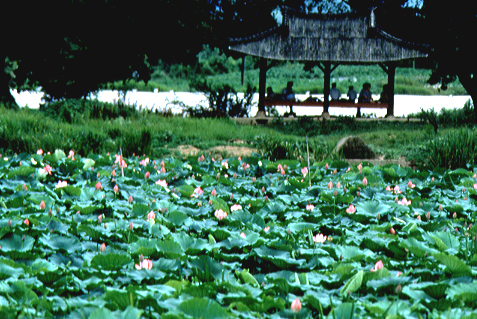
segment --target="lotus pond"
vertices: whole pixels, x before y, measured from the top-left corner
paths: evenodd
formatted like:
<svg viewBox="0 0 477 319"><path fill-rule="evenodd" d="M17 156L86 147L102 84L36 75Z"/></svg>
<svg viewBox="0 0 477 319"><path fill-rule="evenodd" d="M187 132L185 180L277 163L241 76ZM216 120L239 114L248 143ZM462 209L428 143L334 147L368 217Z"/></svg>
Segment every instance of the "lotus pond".
<svg viewBox="0 0 477 319"><path fill-rule="evenodd" d="M51 154L22 154L0 159L0 318L346 318L475 318L477 314L477 274L476 219L477 179L473 169L415 171L394 165L380 167L364 162L359 167L340 161L315 163L309 168L297 161L270 162L257 157L216 159L205 157L150 159L143 157L122 158L118 155L91 155L86 158L58 151Z"/></svg>

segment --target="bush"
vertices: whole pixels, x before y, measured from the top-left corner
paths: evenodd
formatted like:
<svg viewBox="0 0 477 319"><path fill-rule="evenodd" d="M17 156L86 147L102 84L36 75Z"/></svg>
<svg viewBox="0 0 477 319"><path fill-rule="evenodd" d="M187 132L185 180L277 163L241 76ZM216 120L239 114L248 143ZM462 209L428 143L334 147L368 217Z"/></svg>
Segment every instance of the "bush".
<svg viewBox="0 0 477 319"><path fill-rule="evenodd" d="M425 151L427 155L427 165L433 167L438 167L454 169L459 168L465 168L468 164L475 165L477 156L477 137L475 129L463 128L450 131L441 137L437 137L430 141Z"/></svg>

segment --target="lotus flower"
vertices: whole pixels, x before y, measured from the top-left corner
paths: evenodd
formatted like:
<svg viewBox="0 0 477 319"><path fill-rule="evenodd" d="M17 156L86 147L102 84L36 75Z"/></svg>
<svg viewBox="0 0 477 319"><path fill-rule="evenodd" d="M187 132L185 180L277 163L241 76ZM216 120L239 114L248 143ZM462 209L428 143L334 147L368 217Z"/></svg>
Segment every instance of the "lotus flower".
<svg viewBox="0 0 477 319"><path fill-rule="evenodd" d="M42 155L43 154L43 150L42 149L38 149L37 152L38 155Z"/></svg>
<svg viewBox="0 0 477 319"><path fill-rule="evenodd" d="M144 269L148 270L152 269L152 260L148 259L143 259L139 264L135 264L135 268L138 270Z"/></svg>
<svg viewBox="0 0 477 319"><path fill-rule="evenodd" d="M393 227L390 228L390 233L393 235L395 235L395 231Z"/></svg>
<svg viewBox="0 0 477 319"><path fill-rule="evenodd" d="M235 204L231 206L230 210L231 212L235 211L243 209L242 208L242 206L238 204Z"/></svg>
<svg viewBox="0 0 477 319"><path fill-rule="evenodd" d="M100 251L103 252L106 250L106 245L107 244L103 243L102 244L100 247Z"/></svg>
<svg viewBox="0 0 477 319"><path fill-rule="evenodd" d="M113 189L113 190L116 195L119 191L119 189L118 185L115 185Z"/></svg>
<svg viewBox="0 0 477 319"><path fill-rule="evenodd" d="M50 165L46 164L45 169L44 167L45 173L46 173L50 175L51 175L52 169L52 167Z"/></svg>
<svg viewBox="0 0 477 319"><path fill-rule="evenodd" d="M217 210L216 210L214 214L217 219L221 220L225 218L226 218L227 214L226 212L225 212L221 209Z"/></svg>
<svg viewBox="0 0 477 319"><path fill-rule="evenodd" d="M148 171L146 172L144 177L146 178L144 179L148 179L150 176L150 172Z"/></svg>
<svg viewBox="0 0 477 319"><path fill-rule="evenodd" d="M197 187L194 191L194 193L198 195L202 195L203 194L203 190L199 187Z"/></svg>
<svg viewBox="0 0 477 319"><path fill-rule="evenodd" d="M305 178L308 173L308 169L309 168L305 167L301 169L301 173L303 174L303 178L304 176Z"/></svg>
<svg viewBox="0 0 477 319"><path fill-rule="evenodd" d="M328 170L329 168L329 166L327 162L325 165L325 169Z"/></svg>
<svg viewBox="0 0 477 319"><path fill-rule="evenodd" d="M333 185L332 181L329 181L328 186L329 189L332 189L333 187Z"/></svg>
<svg viewBox="0 0 477 319"><path fill-rule="evenodd" d="M413 184L411 180L409 180L408 185L408 187L413 188L417 185Z"/></svg>
<svg viewBox="0 0 477 319"><path fill-rule="evenodd" d="M55 184L56 188L60 188L65 187L67 186L67 182L66 181L62 181L60 179L56 185Z"/></svg>
<svg viewBox="0 0 477 319"><path fill-rule="evenodd" d="M325 236L322 234L318 234L314 236L313 237L313 241L316 243L324 243L326 240L327 236Z"/></svg>
<svg viewBox="0 0 477 319"><path fill-rule="evenodd" d="M264 229L265 232L268 232L270 230L270 226L266 226Z"/></svg>
<svg viewBox="0 0 477 319"><path fill-rule="evenodd" d="M306 206L306 210L311 211L314 209L314 205L310 204Z"/></svg>
<svg viewBox="0 0 477 319"><path fill-rule="evenodd" d="M246 234L243 232L239 235L243 238L246 238Z"/></svg>
<svg viewBox="0 0 477 319"><path fill-rule="evenodd" d="M130 197L128 199L129 204L132 204L133 200L133 198L131 194Z"/></svg>
<svg viewBox="0 0 477 319"><path fill-rule="evenodd" d="M155 183L155 184L163 187L166 188L168 185L166 181L167 180L157 180Z"/></svg>
<svg viewBox="0 0 477 319"><path fill-rule="evenodd" d="M356 212L356 209L354 205L350 204L350 205L346 211L348 214L352 214Z"/></svg>
<svg viewBox="0 0 477 319"><path fill-rule="evenodd" d="M96 190L102 190L103 189L102 185L100 181L98 181L95 186Z"/></svg>
<svg viewBox="0 0 477 319"><path fill-rule="evenodd" d="M382 260L378 260L380 261L376 262L375 266L372 270L371 268L371 272L377 271L378 270L382 268L383 268L383 264Z"/></svg>
<svg viewBox="0 0 477 319"><path fill-rule="evenodd" d="M217 196L217 193L215 189L213 189L211 193L211 196Z"/></svg>
<svg viewBox="0 0 477 319"><path fill-rule="evenodd" d="M362 181L363 185L366 186L368 185L368 181L366 177L364 177Z"/></svg>
<svg viewBox="0 0 477 319"><path fill-rule="evenodd" d="M300 300L297 297L292 303L290 308L292 312L296 314L296 313L300 312L300 311L302 307Z"/></svg>
<svg viewBox="0 0 477 319"><path fill-rule="evenodd" d="M40 206L40 210L44 210L46 206L44 201L41 201Z"/></svg>

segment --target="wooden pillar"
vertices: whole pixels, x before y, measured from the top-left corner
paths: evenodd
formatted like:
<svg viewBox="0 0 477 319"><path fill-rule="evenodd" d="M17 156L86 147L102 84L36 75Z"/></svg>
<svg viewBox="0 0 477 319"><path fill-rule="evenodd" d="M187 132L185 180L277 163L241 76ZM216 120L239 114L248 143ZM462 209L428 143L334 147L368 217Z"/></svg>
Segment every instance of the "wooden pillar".
<svg viewBox="0 0 477 319"><path fill-rule="evenodd" d="M268 60L264 58L260 58L259 65L260 65L259 76L259 94L258 111L257 116L265 116L265 105L264 105L266 86L266 75L268 68L267 61Z"/></svg>
<svg viewBox="0 0 477 319"><path fill-rule="evenodd" d="M330 78L331 76L331 62L325 61L327 62L323 62L324 65L322 70L324 73L324 98L323 115L326 114L324 113L329 114L329 98L331 82Z"/></svg>
<svg viewBox="0 0 477 319"><path fill-rule="evenodd" d="M395 84L395 74L396 64L395 62L391 62L390 64L389 62L387 69L388 79L389 97L387 113L386 117L389 117L394 116L394 104Z"/></svg>

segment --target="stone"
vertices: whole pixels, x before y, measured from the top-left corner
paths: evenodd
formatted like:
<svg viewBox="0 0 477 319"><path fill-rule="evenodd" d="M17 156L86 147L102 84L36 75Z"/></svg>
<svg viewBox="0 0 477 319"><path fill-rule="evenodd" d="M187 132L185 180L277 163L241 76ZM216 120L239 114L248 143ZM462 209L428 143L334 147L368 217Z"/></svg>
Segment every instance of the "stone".
<svg viewBox="0 0 477 319"><path fill-rule="evenodd" d="M341 139L333 151L333 153L339 154L342 153L345 159L372 159L376 158L376 154L374 152L364 141L361 137L357 136L349 136Z"/></svg>

